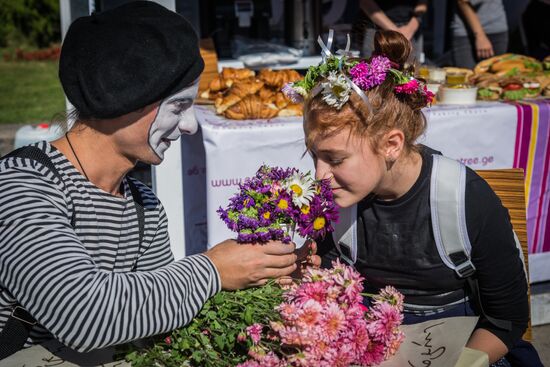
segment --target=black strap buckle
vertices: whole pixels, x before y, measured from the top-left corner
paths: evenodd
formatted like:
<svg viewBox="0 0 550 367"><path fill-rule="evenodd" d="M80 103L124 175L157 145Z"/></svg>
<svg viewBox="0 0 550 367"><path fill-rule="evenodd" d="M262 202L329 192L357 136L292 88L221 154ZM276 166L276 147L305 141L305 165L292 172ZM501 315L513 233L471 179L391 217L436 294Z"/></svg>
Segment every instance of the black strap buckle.
<svg viewBox="0 0 550 367"><path fill-rule="evenodd" d="M471 276L475 273L476 269L474 265L469 260L457 266L456 266L455 270L457 274L458 274L460 278L467 278Z"/></svg>
<svg viewBox="0 0 550 367"><path fill-rule="evenodd" d="M33 326L37 324L37 321L29 314L27 310L26 310L20 306L15 306L12 311L11 316L12 317L20 321L30 325Z"/></svg>

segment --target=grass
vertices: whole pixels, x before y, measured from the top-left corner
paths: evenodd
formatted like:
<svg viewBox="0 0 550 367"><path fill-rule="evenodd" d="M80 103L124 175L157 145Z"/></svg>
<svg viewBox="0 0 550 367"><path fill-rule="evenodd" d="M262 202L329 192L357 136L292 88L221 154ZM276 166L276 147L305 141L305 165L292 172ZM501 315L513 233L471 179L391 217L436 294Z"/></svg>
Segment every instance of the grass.
<svg viewBox="0 0 550 367"><path fill-rule="evenodd" d="M47 61L9 62L0 61L0 124L13 123L34 123L51 121L60 113L65 113L65 98L57 74L58 62Z"/></svg>

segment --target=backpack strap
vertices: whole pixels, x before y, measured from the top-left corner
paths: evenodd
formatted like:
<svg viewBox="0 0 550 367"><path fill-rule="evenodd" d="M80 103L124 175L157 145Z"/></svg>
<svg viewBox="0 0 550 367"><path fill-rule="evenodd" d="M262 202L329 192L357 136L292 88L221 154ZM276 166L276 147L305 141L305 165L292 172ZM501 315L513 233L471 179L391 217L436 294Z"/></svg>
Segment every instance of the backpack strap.
<svg viewBox="0 0 550 367"><path fill-rule="evenodd" d="M433 231L436 244L440 257L445 264L456 272L459 277L466 280L472 293L473 301L481 315L495 326L508 331L512 329L512 321L493 318L484 311L481 299L478 281L474 276L476 269L471 260L471 245L468 235L466 223L465 204L466 172L466 167L457 161L443 156L434 154L430 190L430 203Z"/></svg>
<svg viewBox="0 0 550 367"><path fill-rule="evenodd" d="M37 162L48 168L57 179L61 182L63 182L63 179L57 168L46 153L37 147L35 146L25 146L17 149L0 158L0 159L11 158L18 158L29 159ZM72 227L74 228L76 224L75 212L73 211L70 221Z"/></svg>
<svg viewBox="0 0 550 367"><path fill-rule="evenodd" d="M339 208L339 219L337 223L335 223L335 229L332 234L335 245L340 255L340 258L350 265L353 265L357 260L357 246L358 242L357 231L357 205L354 205L348 208Z"/></svg>
<svg viewBox="0 0 550 367"><path fill-rule="evenodd" d="M137 187L131 178L127 177L127 181L134 201L139 227L139 239L138 250L137 252L139 257L140 252L144 235L145 219L145 212L144 208L143 199ZM131 269L132 272L136 271L137 263L137 257Z"/></svg>
<svg viewBox="0 0 550 367"><path fill-rule="evenodd" d="M438 252L444 264L455 271L460 278L466 278L474 274L476 268L471 261L471 246L466 226L465 205L466 167L455 160L434 154L430 188L430 203L433 232Z"/></svg>

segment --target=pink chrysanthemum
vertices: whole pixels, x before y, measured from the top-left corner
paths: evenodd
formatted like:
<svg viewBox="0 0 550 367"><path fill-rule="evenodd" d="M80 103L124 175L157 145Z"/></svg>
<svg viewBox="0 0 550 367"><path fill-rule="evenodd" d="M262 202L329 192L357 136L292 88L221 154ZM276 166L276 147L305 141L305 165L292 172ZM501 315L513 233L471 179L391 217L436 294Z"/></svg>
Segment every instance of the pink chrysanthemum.
<svg viewBox="0 0 550 367"><path fill-rule="evenodd" d="M362 366L371 366L380 364L384 359L384 345L372 342L371 342L367 348L367 351L360 357L359 362Z"/></svg>
<svg viewBox="0 0 550 367"><path fill-rule="evenodd" d="M377 319L369 324L369 329L374 336L380 340L388 340L392 334L402 322L403 316L396 307L392 306L387 303L380 303L371 308L372 315Z"/></svg>
<svg viewBox="0 0 550 367"><path fill-rule="evenodd" d="M329 340L333 340L338 337L338 335L347 325L346 315L344 313L337 304L331 302L325 309L325 313L323 319L323 329L326 335Z"/></svg>
<svg viewBox="0 0 550 367"><path fill-rule="evenodd" d="M404 296L399 292L392 286L387 286L380 290L379 294L374 297L374 302L379 303L386 302L395 307L400 311L404 310L403 309Z"/></svg>
<svg viewBox="0 0 550 367"><path fill-rule="evenodd" d="M254 344L258 344L261 338L261 334L263 327L263 325L256 323L246 328L247 333L250 337L252 341Z"/></svg>

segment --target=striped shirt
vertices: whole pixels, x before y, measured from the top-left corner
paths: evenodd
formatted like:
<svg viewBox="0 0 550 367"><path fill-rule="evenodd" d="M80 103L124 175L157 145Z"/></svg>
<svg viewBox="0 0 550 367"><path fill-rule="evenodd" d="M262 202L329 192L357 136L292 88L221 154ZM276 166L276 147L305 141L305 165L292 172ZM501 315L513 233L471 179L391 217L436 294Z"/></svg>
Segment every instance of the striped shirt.
<svg viewBox="0 0 550 367"><path fill-rule="evenodd" d="M207 300L221 289L219 274L210 260L204 255L191 256L175 262L170 250L166 214L159 200L147 186L133 180L142 197L145 212L144 235L140 246L139 241L139 225L133 199L125 177L123 181L124 198L114 196L99 189L82 176L63 154L46 142L34 144L46 153L57 168L63 180L59 180L48 168L35 161L19 158L0 159L0 330L4 327L14 304L19 303L41 324L33 328L26 346L42 342L53 337L81 353L165 332L187 325ZM137 271L130 272L135 262ZM74 229L71 223L74 214Z"/></svg>

